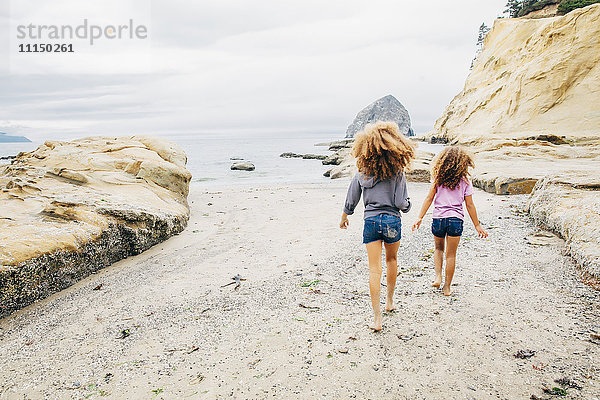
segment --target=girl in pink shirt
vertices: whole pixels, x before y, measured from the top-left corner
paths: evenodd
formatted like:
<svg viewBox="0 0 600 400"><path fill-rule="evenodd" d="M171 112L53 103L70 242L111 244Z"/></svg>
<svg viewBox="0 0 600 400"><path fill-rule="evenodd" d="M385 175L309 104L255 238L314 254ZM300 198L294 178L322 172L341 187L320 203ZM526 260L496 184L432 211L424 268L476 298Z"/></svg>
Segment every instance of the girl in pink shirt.
<svg viewBox="0 0 600 400"><path fill-rule="evenodd" d="M451 286L455 268L455 261L458 246L463 229L464 214L463 209L463 201L466 205L466 208L480 238L488 237L487 232L482 228L477 216L477 212L472 198L473 188L468 178L469 174L468 167L474 167L473 157L463 148L459 146L449 146L444 148L436 158L432 171L433 183L421 209L418 219L411 230L419 229L425 215L432 203L434 203L432 230L435 242L434 263L436 276L432 286L437 288L441 287L444 250L446 257L445 279L443 289L444 295L448 296L452 293Z"/></svg>

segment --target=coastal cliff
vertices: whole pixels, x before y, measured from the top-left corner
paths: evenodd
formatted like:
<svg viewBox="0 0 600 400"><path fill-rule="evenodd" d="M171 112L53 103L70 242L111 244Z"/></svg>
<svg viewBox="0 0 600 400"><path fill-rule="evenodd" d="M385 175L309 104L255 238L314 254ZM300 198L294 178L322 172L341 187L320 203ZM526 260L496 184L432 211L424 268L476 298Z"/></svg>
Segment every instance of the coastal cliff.
<svg viewBox="0 0 600 400"><path fill-rule="evenodd" d="M462 91L453 99L428 135L445 141L480 142L492 139L523 138L549 134L573 140L589 137L598 137L600 126L600 110L598 106L600 93L600 3L575 10L564 16L538 19L498 19L485 39L483 50L477 58Z"/></svg>
<svg viewBox="0 0 600 400"><path fill-rule="evenodd" d="M0 169L0 317L69 286L93 272L131 255L137 254L185 229L189 216L187 198L191 176L185 167L187 160L185 153L173 143L154 137L135 136L131 137L95 137L66 142L47 142L32 152L19 154L11 164Z"/></svg>
<svg viewBox="0 0 600 400"><path fill-rule="evenodd" d="M528 204L528 212L541 227L552 230L566 240L566 249L580 265L586 275L600 280L599 192L600 180L600 78L600 3L575 10L564 16L539 19L518 18L497 20L485 40L483 51L478 57L461 93L455 97L435 124L433 131L425 135L427 140L464 144L476 155L476 166L472 178L475 186L496 194L531 194Z"/></svg>

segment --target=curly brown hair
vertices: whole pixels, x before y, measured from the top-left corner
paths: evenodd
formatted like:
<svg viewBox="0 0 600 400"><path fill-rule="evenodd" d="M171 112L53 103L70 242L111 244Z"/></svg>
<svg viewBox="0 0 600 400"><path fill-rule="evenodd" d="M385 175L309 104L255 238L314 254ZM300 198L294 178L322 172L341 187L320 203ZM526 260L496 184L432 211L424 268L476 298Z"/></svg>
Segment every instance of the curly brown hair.
<svg viewBox="0 0 600 400"><path fill-rule="evenodd" d="M354 145L352 150L352 154L356 159L356 164L360 172L367 176L375 177L376 179L383 180L390 178L404 171L414 157L415 153L414 144L400 133L398 125L393 122L383 122L379 121L373 124L368 124L364 129L356 135Z"/></svg>
<svg viewBox="0 0 600 400"><path fill-rule="evenodd" d="M467 179L469 175L469 167L475 168L473 156L464 148L460 146L447 146L435 158L432 170L433 183L437 186L444 186L452 190L455 189L462 179Z"/></svg>

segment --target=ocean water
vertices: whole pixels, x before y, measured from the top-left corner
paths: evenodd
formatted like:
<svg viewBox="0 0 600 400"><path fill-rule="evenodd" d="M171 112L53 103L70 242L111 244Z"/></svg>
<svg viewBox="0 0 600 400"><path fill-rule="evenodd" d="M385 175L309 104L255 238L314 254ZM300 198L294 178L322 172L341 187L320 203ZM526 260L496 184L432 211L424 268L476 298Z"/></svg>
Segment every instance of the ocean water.
<svg viewBox="0 0 600 400"><path fill-rule="evenodd" d="M278 133L249 134L203 134L171 135L165 137L181 146L188 156L187 168L192 174L192 185L199 186L245 185L311 183L327 182L328 178L323 177L323 173L330 167L322 165L322 161L279 157L280 153L291 152L303 154L307 153L325 155L331 154L326 146L315 146L319 143L342 139L344 134L332 133ZM0 143L0 158L15 155L22 151L31 151L38 147L42 142L30 143ZM237 161L230 158L239 158L253 163L257 168L253 171L231 171L230 166ZM5 164L11 161L0 160L0 164Z"/></svg>
<svg viewBox="0 0 600 400"><path fill-rule="evenodd" d="M185 151L188 157L188 169L193 175L192 184L197 186L277 184L308 183L326 182L328 178L323 177L323 173L329 168L319 160L309 160L294 158L281 158L280 153L291 152L303 154L307 153L325 155L331 154L326 146L315 146L319 143L339 140L343 135L331 134L299 133L288 133L284 134L270 133L271 134L203 135L192 136L188 135L170 136L169 138L181 146ZM257 168L253 171L233 171L229 168L235 161L231 158L240 158L244 161L252 162Z"/></svg>
<svg viewBox="0 0 600 400"><path fill-rule="evenodd" d="M26 143L0 143L0 158L8 156L15 156L20 152L24 152L31 151L37 148L41 143L37 142L28 142ZM6 163L6 160L0 160L0 163Z"/></svg>
<svg viewBox="0 0 600 400"><path fill-rule="evenodd" d="M322 175L331 166L324 166L320 160L309 160L294 158L282 158L278 156L283 152L306 153L325 155L331 154L326 146L315 146L320 143L343 139L343 133L277 133L251 134L203 134L171 135L166 137L181 146L187 154L188 160L187 168L192 174L192 185L199 187L265 185L272 184L321 183L330 181ZM32 143L0 143L0 157L15 155L21 151L31 151L42 143L34 142ZM231 158L239 158L253 163L256 167L255 171L233 171L229 168L236 161ZM419 148L437 153L443 146L419 143ZM9 162L0 159L0 164Z"/></svg>

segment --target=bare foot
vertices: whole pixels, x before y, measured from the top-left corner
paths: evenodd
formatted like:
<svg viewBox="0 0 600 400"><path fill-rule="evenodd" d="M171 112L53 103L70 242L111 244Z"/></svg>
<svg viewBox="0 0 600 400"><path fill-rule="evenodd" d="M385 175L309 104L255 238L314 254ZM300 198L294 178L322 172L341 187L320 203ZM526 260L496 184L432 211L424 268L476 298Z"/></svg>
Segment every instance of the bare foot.
<svg viewBox="0 0 600 400"><path fill-rule="evenodd" d="M377 316L376 315L373 323L369 325L369 328L376 332L381 331L382 329L382 316L380 315Z"/></svg>
<svg viewBox="0 0 600 400"><path fill-rule="evenodd" d="M445 296L450 296L453 292L450 287L451 286L448 286L444 285L443 290Z"/></svg>
<svg viewBox="0 0 600 400"><path fill-rule="evenodd" d="M387 300L386 303L385 310L386 312L390 312L396 310L396 306L394 305L393 300Z"/></svg>
<svg viewBox="0 0 600 400"><path fill-rule="evenodd" d="M441 277L436 277L435 281L432 283L432 287L436 288L440 288L441 284Z"/></svg>

